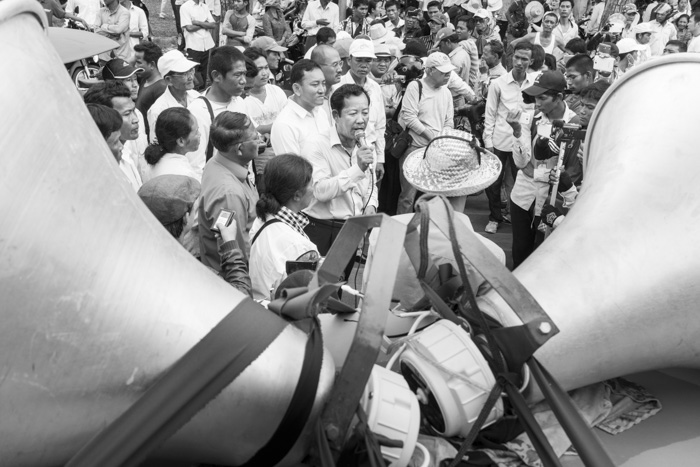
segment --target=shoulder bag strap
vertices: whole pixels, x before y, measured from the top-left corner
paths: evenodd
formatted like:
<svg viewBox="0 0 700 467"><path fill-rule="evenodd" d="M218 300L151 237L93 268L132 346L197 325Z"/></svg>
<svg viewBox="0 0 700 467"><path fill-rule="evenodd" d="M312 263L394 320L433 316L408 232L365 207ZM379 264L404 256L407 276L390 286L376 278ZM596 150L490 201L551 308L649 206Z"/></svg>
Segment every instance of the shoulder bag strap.
<svg viewBox="0 0 700 467"><path fill-rule="evenodd" d="M214 114L213 109L209 100L204 96L198 97L203 100L205 103L209 112L212 125L214 121ZM210 138L208 138L208 142L206 152L206 157L205 161L209 161L213 154L213 145Z"/></svg>
<svg viewBox="0 0 700 467"><path fill-rule="evenodd" d="M282 222L280 219L276 218L272 218L264 223L254 236L251 241L251 247L253 244L257 239L263 230L268 226L275 223Z"/></svg>

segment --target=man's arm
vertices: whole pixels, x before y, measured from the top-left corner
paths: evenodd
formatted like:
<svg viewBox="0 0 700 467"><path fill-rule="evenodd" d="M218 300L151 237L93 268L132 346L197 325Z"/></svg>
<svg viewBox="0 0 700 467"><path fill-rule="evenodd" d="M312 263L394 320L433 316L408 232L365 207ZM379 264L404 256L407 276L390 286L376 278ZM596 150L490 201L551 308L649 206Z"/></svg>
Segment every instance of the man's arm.
<svg viewBox="0 0 700 467"><path fill-rule="evenodd" d="M315 139L304 147L303 153L304 157L313 165L313 175L314 195L317 200L321 202L327 202L343 194L352 188L359 181L364 179L366 175L354 161L351 167L340 172L333 177L331 168L323 149L328 150L329 143L319 139Z"/></svg>
<svg viewBox="0 0 700 467"><path fill-rule="evenodd" d="M221 275L228 283L241 292L249 296L252 296L251 292L252 286L245 257L235 238L219 245L218 250L221 262Z"/></svg>
<svg viewBox="0 0 700 467"><path fill-rule="evenodd" d="M103 24L99 26L99 30L103 31L109 34L116 35L120 35L129 31L130 15L129 11L122 7L121 7L117 19L117 23L113 25L107 24Z"/></svg>
<svg viewBox="0 0 700 467"><path fill-rule="evenodd" d="M485 111L485 120L483 134L484 147L492 153L494 148L493 137L497 115L498 106L500 98L500 93L501 91L495 79L489 84L489 88L487 96Z"/></svg>
<svg viewBox="0 0 700 467"><path fill-rule="evenodd" d="M402 108L400 114L407 128L409 128L418 134L424 136L430 140L433 136L431 131L425 127L418 117L419 109L419 94L418 83L414 81L408 85L403 98Z"/></svg>
<svg viewBox="0 0 700 467"><path fill-rule="evenodd" d="M445 114L443 124L443 128L454 128L454 106L452 98L448 91L446 91L448 104L447 110Z"/></svg>
<svg viewBox="0 0 700 467"><path fill-rule="evenodd" d="M476 99L476 95L472 88L456 73L452 71L448 82L447 87L450 91L455 93L466 98L467 102L471 103Z"/></svg>
<svg viewBox="0 0 700 467"><path fill-rule="evenodd" d="M241 41L247 44L249 44L252 42L255 30L256 22L254 18L253 18L250 14L247 19L248 19L248 24L245 35L241 38Z"/></svg>
<svg viewBox="0 0 700 467"><path fill-rule="evenodd" d="M196 24L197 22L192 19L189 2L185 2L180 9L180 17L181 27L189 32L195 32L202 28Z"/></svg>

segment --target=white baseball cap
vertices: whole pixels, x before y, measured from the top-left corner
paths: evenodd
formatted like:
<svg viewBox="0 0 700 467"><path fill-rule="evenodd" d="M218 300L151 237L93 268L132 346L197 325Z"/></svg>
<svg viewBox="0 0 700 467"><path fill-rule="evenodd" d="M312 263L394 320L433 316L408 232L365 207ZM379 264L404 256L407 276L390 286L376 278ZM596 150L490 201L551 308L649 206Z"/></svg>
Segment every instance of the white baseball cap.
<svg viewBox="0 0 700 467"><path fill-rule="evenodd" d="M635 27L634 25L633 31L635 34L652 33L657 33L651 27L650 23L648 22L638 23Z"/></svg>
<svg viewBox="0 0 700 467"><path fill-rule="evenodd" d="M616 44L618 48L620 54L625 54L634 51L642 50L646 47L640 44L635 40L631 38L624 38L619 40Z"/></svg>
<svg viewBox="0 0 700 467"><path fill-rule="evenodd" d="M487 10L482 8L477 10L474 14L475 17L485 19L490 19L492 16L490 12Z"/></svg>
<svg viewBox="0 0 700 467"><path fill-rule="evenodd" d="M435 68L444 73L450 72L456 69L456 68L451 62L449 58L446 54L439 52L435 52L430 54L425 61L425 68Z"/></svg>
<svg viewBox="0 0 700 467"><path fill-rule="evenodd" d="M187 59L181 51L177 50L172 50L163 54L159 59L157 63L158 69L161 75L164 77L171 72L182 73L186 72L200 64Z"/></svg>
<svg viewBox="0 0 700 467"><path fill-rule="evenodd" d="M374 51L374 46L372 40L360 39L355 39L351 44L349 50L349 54L351 57L362 58L376 58Z"/></svg>

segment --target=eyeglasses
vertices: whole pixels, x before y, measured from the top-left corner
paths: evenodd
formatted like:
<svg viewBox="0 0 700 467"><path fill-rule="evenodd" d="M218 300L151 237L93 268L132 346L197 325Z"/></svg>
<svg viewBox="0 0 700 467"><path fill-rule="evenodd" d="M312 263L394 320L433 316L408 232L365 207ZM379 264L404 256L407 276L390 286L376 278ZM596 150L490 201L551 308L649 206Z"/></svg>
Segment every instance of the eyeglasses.
<svg viewBox="0 0 700 467"><path fill-rule="evenodd" d="M185 72L171 72L170 74L171 76L180 77L194 77L195 73L195 69L193 68Z"/></svg>

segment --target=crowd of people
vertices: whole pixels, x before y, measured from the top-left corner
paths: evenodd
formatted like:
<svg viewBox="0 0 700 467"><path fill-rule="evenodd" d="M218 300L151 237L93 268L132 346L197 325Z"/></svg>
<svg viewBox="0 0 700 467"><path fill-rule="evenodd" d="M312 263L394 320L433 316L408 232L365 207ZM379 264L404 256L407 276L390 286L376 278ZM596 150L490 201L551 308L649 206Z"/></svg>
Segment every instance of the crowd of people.
<svg viewBox="0 0 700 467"><path fill-rule="evenodd" d="M566 0L489 0L401 1L349 0L343 21L337 4L329 1L171 0L178 40L163 48L152 41L145 14L134 0L70 0L52 16L76 20L119 43L101 72L102 82L90 86L83 98L127 182L170 233L201 262L255 299L269 299L288 273L289 262L316 264L329 250L348 217L383 212L393 215L411 213L422 192L447 195L456 212L463 212L467 198L485 192L490 214L484 233L495 234L503 223L512 223L512 264L517 267L564 219L585 179L582 164L586 126L607 87L638 65L666 54L700 51L700 6L686 0L653 1L647 5L630 2L610 10L604 1ZM165 0L158 15L167 18ZM344 270L347 279L354 261Z"/></svg>

